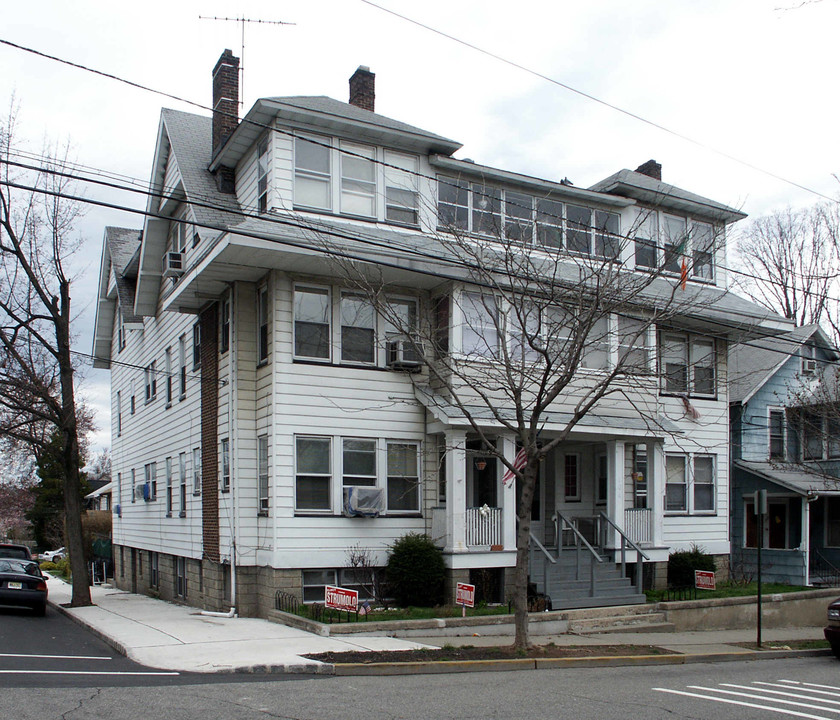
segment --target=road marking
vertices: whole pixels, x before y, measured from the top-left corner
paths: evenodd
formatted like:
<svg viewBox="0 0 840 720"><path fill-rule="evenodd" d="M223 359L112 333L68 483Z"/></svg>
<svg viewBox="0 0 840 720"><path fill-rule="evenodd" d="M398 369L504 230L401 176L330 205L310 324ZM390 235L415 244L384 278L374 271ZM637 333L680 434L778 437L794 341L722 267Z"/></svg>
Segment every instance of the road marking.
<svg viewBox="0 0 840 720"><path fill-rule="evenodd" d="M150 672L128 671L82 671L60 670L4 670L0 669L0 674L57 675L81 675L110 676L126 675L133 676L176 676L180 674L179 672Z"/></svg>
<svg viewBox="0 0 840 720"><path fill-rule="evenodd" d="M821 688L825 689L830 690L840 691L840 687L813 683L784 680L783 680L779 682L789 683L793 683L795 684L813 688Z"/></svg>
<svg viewBox="0 0 840 720"><path fill-rule="evenodd" d="M779 703L786 705L791 705L833 713L840 713L840 709L829 708L819 705L815 705L808 703L778 698L769 698L765 696L756 694L699 686L688 685L690 689L700 690L761 700Z"/></svg>
<svg viewBox="0 0 840 720"><path fill-rule="evenodd" d="M51 659L63 659L86 660L112 660L112 657L102 656L79 656L35 654L22 654L0 653L0 657L17 658L28 658Z"/></svg>
<svg viewBox="0 0 840 720"><path fill-rule="evenodd" d="M839 693L826 690L822 690L814 689L810 687L806 687L807 683L797 683L793 686L787 685L779 685L772 683L760 681L755 681L754 684L759 685L768 685L772 687L778 687L805 692L818 695L827 695L833 697L837 697ZM840 701L823 700L823 702L834 704L840 704ZM808 696L802 696L786 693L793 697L810 697ZM789 683L793 681L780 681ZM777 691L768 691L765 692L779 692Z"/></svg>
<svg viewBox="0 0 840 720"><path fill-rule="evenodd" d="M833 720L832 718L797 711L730 699L711 696L701 694L663 688L654 688L652 690L678 695L703 699L721 703L748 707L786 714L798 717L807 718L811 720Z"/></svg>

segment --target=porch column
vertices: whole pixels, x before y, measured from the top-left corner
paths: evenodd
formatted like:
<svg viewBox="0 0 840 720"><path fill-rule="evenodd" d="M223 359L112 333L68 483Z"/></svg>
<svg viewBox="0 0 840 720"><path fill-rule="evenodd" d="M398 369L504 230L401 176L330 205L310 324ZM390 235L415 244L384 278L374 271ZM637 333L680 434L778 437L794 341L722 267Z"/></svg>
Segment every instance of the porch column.
<svg viewBox="0 0 840 720"><path fill-rule="evenodd" d="M497 463L499 476L499 495L501 499L502 517L502 543L505 550L516 550L516 480L511 481L506 488L502 480L507 468L501 463ZM515 435L507 434L499 437L497 441L497 449L501 451L506 459L512 463L515 458L516 452Z"/></svg>
<svg viewBox="0 0 840 720"><path fill-rule="evenodd" d="M607 494L607 516L619 527L624 529L624 517L625 495L624 479L625 459L625 445L623 441L607 441L607 477L608 481ZM620 548L620 538L616 530L610 527L606 536L607 545L614 548Z"/></svg>
<svg viewBox="0 0 840 720"><path fill-rule="evenodd" d="M446 490L446 509L447 545L444 549L445 552L462 552L466 550L465 533L466 499L466 432L461 430L447 430L445 434L446 452L445 456Z"/></svg>
<svg viewBox="0 0 840 720"><path fill-rule="evenodd" d="M664 523L665 469L665 461L664 444L660 441L647 442L647 482L648 504L652 511L653 519L652 537L654 547L663 547Z"/></svg>
<svg viewBox="0 0 840 720"><path fill-rule="evenodd" d="M804 554L804 586L811 586L810 573L810 503L807 496L801 496L801 503L802 508L801 517L801 542L800 547Z"/></svg>

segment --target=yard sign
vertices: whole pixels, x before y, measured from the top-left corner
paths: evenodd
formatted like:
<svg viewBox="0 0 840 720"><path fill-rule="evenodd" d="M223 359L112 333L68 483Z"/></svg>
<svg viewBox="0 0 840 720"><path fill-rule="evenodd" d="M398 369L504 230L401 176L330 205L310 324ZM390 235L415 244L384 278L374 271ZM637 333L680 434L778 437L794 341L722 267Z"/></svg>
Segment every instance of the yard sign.
<svg viewBox="0 0 840 720"><path fill-rule="evenodd" d="M328 608L351 612L356 612L358 609L358 591L327 585L325 588L325 607Z"/></svg>
<svg viewBox="0 0 840 720"><path fill-rule="evenodd" d="M474 607L475 587L476 586L459 582L456 586L456 604L465 607Z"/></svg>
<svg viewBox="0 0 840 720"><path fill-rule="evenodd" d="M695 570L695 587L698 589L715 590L715 573L710 571Z"/></svg>

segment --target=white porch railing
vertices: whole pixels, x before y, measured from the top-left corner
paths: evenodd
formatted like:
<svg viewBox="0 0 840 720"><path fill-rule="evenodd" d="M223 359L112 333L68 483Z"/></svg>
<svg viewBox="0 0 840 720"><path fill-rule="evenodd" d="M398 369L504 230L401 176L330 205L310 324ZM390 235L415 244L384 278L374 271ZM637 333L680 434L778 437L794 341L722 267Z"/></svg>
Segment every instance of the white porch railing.
<svg viewBox="0 0 840 720"><path fill-rule="evenodd" d="M652 509L648 508L626 508L624 514L624 532L634 543L652 543L653 539L653 535L652 520L653 520Z"/></svg>
<svg viewBox="0 0 840 720"><path fill-rule="evenodd" d="M466 534L465 541L467 546L483 546L502 545L502 508L478 507L468 507L466 511Z"/></svg>

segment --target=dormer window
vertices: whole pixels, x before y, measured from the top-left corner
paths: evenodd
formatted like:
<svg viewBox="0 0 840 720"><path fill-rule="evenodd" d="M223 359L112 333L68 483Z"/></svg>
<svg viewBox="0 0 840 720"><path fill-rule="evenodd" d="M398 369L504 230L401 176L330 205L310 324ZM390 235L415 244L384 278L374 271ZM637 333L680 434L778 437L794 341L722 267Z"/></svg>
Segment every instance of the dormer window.
<svg viewBox="0 0 840 720"><path fill-rule="evenodd" d="M269 169L269 137L267 133L260 140L257 147L257 167L258 189L258 210L260 214L266 213L268 209L268 197L269 185L268 181Z"/></svg>
<svg viewBox="0 0 840 720"><path fill-rule="evenodd" d="M371 147L341 142L341 213L366 217L376 217L376 180L375 149Z"/></svg>
<svg viewBox="0 0 840 720"><path fill-rule="evenodd" d="M330 177L331 170L330 151L330 140L326 138L314 138L310 140L299 135L295 140L295 206L319 209L328 209L332 208Z"/></svg>
<svg viewBox="0 0 840 720"><path fill-rule="evenodd" d="M817 370L816 349L815 345L803 345L801 348L801 370L802 374L809 375L815 374Z"/></svg>
<svg viewBox="0 0 840 720"><path fill-rule="evenodd" d="M696 280L714 282L715 250L716 229L710 224L696 221L683 217L671 215L663 215L660 223L658 212L654 210L646 210L640 214L633 232L635 248L635 265L636 269L654 270L660 266L665 273L684 274ZM662 241L658 240L660 226L662 231Z"/></svg>

